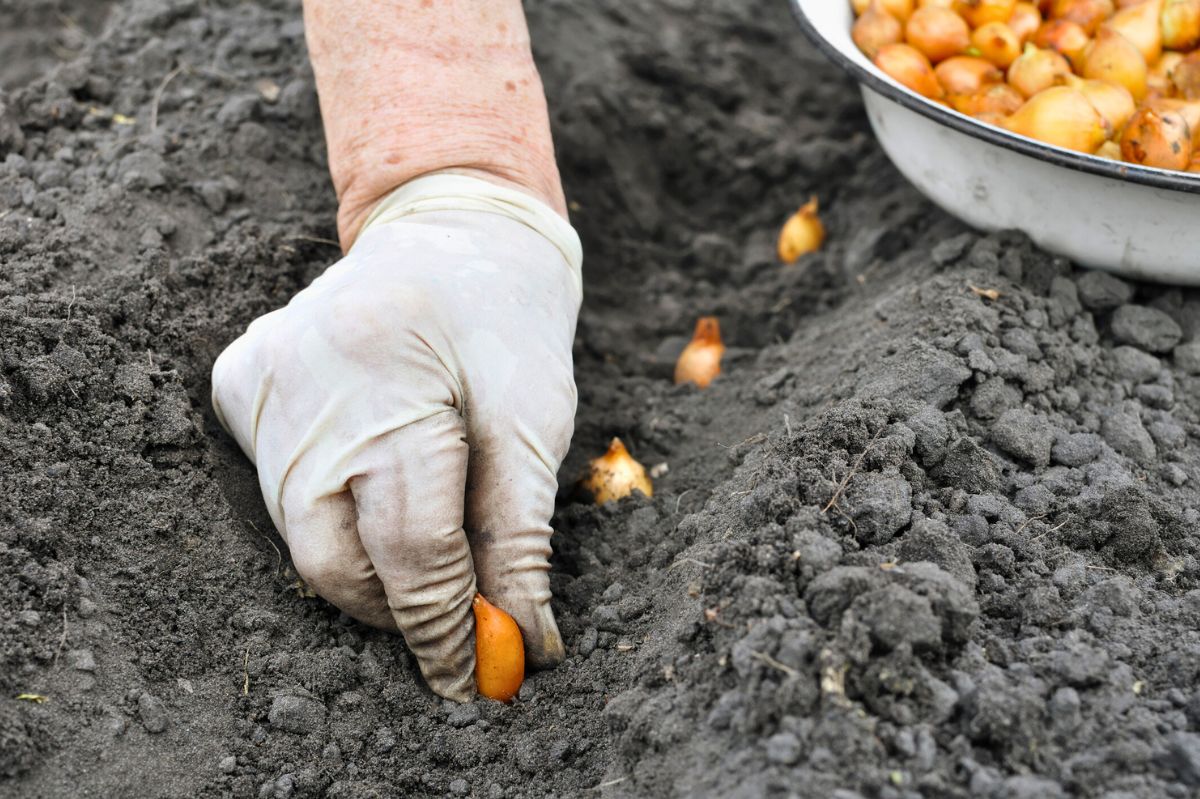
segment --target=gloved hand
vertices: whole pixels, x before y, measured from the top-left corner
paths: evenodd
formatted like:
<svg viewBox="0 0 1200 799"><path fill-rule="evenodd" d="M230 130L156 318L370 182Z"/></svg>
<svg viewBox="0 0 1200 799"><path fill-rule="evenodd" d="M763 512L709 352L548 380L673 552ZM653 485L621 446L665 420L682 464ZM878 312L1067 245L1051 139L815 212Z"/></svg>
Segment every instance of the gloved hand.
<svg viewBox="0 0 1200 799"><path fill-rule="evenodd" d="M566 221L532 196L463 175L437 174L415 180L393 193L375 210L349 253L284 307L260 318L218 358L213 370L213 400L219 419L255 464L267 509L289 547L296 570L318 594L361 622L402 632L432 690L445 697L468 702L475 694L472 598L477 590L514 616L523 633L529 665L543 668L561 661L564 648L549 604L548 559L557 470L571 439L576 399L571 348L582 290L579 239Z"/></svg>

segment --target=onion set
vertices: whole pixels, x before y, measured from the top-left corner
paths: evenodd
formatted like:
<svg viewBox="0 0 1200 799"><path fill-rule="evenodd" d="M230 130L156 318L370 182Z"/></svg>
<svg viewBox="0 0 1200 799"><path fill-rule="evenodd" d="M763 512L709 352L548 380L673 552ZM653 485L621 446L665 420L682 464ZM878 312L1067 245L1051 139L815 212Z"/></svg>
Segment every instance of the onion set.
<svg viewBox="0 0 1200 799"><path fill-rule="evenodd" d="M721 372L720 364L725 350L717 317L701 317L696 324L693 337L677 360L674 378L676 384L692 383L701 388L707 388Z"/></svg>
<svg viewBox="0 0 1200 799"><path fill-rule="evenodd" d="M653 496L653 487L644 467L632 457L623 443L619 438L613 438L605 454L590 461L588 473L582 481L582 487L591 493L595 504L599 505L626 497L637 491L648 497Z"/></svg>
<svg viewBox="0 0 1200 799"><path fill-rule="evenodd" d="M488 698L502 702L510 701L519 691L525 675L525 662L523 641L519 627L510 615L490 602L479 593L471 601L475 619L476 683L478 692Z"/></svg>

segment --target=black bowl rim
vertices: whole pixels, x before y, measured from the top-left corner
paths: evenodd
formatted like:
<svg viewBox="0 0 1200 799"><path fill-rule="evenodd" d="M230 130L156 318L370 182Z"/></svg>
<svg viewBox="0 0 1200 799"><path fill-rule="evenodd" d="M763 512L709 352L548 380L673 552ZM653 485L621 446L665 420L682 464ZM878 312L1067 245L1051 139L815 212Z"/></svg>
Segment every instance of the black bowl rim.
<svg viewBox="0 0 1200 799"><path fill-rule="evenodd" d="M808 17L800 0L790 0L794 14L805 34L828 59L873 91L912 111L964 134L1013 151L1062 167L1117 180L1162 189L1200 194L1200 175L1131 165L1061 149L999 129L959 114L909 92L898 85L863 67L844 54L820 33ZM849 0L822 0L822 2L849 2Z"/></svg>

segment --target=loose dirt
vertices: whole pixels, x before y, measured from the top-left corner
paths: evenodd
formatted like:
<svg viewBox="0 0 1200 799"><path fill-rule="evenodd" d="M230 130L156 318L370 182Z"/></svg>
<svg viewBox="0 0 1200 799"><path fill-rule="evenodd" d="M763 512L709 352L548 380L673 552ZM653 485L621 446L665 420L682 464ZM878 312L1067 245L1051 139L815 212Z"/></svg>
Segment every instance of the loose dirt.
<svg viewBox="0 0 1200 799"><path fill-rule="evenodd" d="M541 0L527 4L574 221L585 242L587 293L575 351L581 400L573 451L563 469L552 582L569 657L558 670L531 676L514 704L447 705L422 686L401 640L361 627L303 590L265 513L253 471L215 421L208 400L211 361L256 316L280 305L334 259L334 205L296 1L125 0L76 56L47 55L40 78L3 72L0 128L0 795L18 797L771 796L901 799L924 797L1188 797L1200 790L1200 527L1200 295L1079 271L1014 234L976 235L927 203L899 178L873 141L853 86L802 41L782 0ZM573 481L615 434L648 466L667 464L654 496L597 508L576 497ZM729 346L724 374L707 392L670 384L671 367L698 315L719 315ZM824 251L784 268L772 254L778 225L815 193L831 235ZM6 2L0 18L32 20L34 1ZM52 39L62 22L53 17L35 35Z"/></svg>

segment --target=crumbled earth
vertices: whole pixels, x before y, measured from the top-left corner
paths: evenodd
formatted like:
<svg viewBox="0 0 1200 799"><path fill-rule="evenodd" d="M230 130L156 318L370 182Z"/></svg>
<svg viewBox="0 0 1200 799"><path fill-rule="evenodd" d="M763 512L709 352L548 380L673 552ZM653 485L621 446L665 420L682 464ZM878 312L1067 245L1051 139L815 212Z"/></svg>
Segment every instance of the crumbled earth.
<svg viewBox="0 0 1200 799"><path fill-rule="evenodd" d="M208 404L210 363L252 318L283 303L334 259L334 208L297 1L125 0L75 58L44 49L47 71L0 96L0 795L30 797L666 796L1005 799L1188 797L1200 792L1200 496L1200 294L1081 271L1012 233L976 235L930 205L901 180L874 143L853 86L800 39L781 0L540 0L527 4L574 220L587 246L587 292L576 348L580 401L574 449L563 469L552 582L569 658L558 670L532 675L513 704L448 705L425 689L401 640L359 626L304 590L263 508L253 471L218 426ZM655 494L596 508L573 491L574 478L614 434L659 473ZM728 345L724 374L706 391L671 385L671 366L699 314L719 315ZM775 261L773 239L783 218L815 193L831 235L825 249L787 268ZM23 41L51 41L61 23L6 0L0 18L31 26Z"/></svg>

